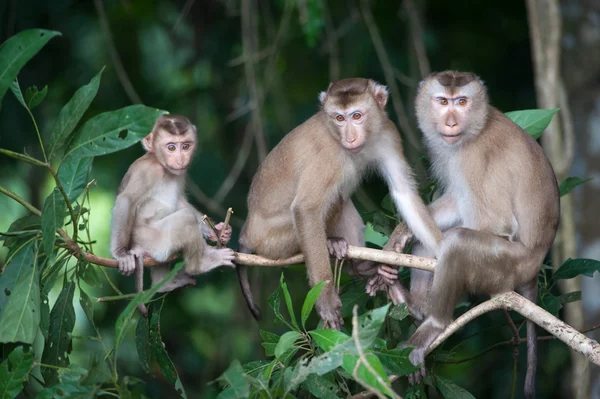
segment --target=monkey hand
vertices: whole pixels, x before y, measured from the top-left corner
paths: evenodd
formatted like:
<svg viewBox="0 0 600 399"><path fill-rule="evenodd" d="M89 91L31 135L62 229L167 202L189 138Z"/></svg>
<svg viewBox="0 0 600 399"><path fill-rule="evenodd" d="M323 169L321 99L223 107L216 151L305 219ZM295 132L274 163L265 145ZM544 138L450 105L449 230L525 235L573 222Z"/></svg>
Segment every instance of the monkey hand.
<svg viewBox="0 0 600 399"><path fill-rule="evenodd" d="M324 328L328 328L336 330L341 330L341 327L344 323L340 310L342 305L341 300L335 290L329 287L326 287L317 301L315 306L320 316L324 323Z"/></svg>
<svg viewBox="0 0 600 399"><path fill-rule="evenodd" d="M388 241L383 248L383 250L390 251L394 251L400 253L402 253L407 244L414 238L413 234L408 230L408 226L404 223L400 223L392 233Z"/></svg>
<svg viewBox="0 0 600 399"><path fill-rule="evenodd" d="M143 256L142 252L134 250L128 250L125 255L116 257L118 263L118 267L121 274L125 276L131 275L134 271L136 267L136 258Z"/></svg>
<svg viewBox="0 0 600 399"><path fill-rule="evenodd" d="M331 237L327 239L327 245L329 252L330 256L333 256L338 259L341 259L345 257L347 253L348 245L344 238L338 237Z"/></svg>
<svg viewBox="0 0 600 399"><path fill-rule="evenodd" d="M232 228L229 224L225 230L223 230L224 225L223 221L215 226L215 228L219 233L219 234L218 238L214 231L211 231L210 235L209 235L208 239L215 242L219 242L220 241L222 245L228 245L226 244L230 241L232 234Z"/></svg>
<svg viewBox="0 0 600 399"><path fill-rule="evenodd" d="M371 296L375 296L378 291L387 291L388 285L384 278L380 274L376 274L370 278L367 283L365 287L366 293Z"/></svg>

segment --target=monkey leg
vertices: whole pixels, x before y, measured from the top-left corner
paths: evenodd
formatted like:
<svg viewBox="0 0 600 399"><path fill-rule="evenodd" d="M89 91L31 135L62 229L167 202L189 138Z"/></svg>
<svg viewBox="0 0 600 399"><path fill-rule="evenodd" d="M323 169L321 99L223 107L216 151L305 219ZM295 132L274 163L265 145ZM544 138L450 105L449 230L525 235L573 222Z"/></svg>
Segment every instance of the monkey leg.
<svg viewBox="0 0 600 399"><path fill-rule="evenodd" d="M529 250L521 243L509 241L505 238L489 233L463 228L456 228L445 232L441 245L441 252L433 278L433 282L428 294L429 299L425 320L404 345L415 347L409 356L413 365L421 365L420 371L408 377L411 383L420 381L421 376L425 375L424 357L429 346L452 321L454 308L463 292L496 294L512 290L535 277L538 269L529 257ZM411 285L411 296L413 291Z"/></svg>
<svg viewBox="0 0 600 399"><path fill-rule="evenodd" d="M196 280L191 276L183 270L180 270L175 277L171 280L165 283L158 291L159 293L169 292L174 290L178 288L190 285L196 285ZM168 274L170 270L170 265L163 265L152 268L151 273L151 280L153 286L161 282Z"/></svg>
<svg viewBox="0 0 600 399"><path fill-rule="evenodd" d="M329 282L322 291L315 305L317 310L325 325L333 329L340 330L343 323L340 311L342 304L336 289L331 269L328 250L325 226L315 209L300 208L292 206L295 225L302 252L304 254L308 277L311 287L319 282L328 280Z"/></svg>

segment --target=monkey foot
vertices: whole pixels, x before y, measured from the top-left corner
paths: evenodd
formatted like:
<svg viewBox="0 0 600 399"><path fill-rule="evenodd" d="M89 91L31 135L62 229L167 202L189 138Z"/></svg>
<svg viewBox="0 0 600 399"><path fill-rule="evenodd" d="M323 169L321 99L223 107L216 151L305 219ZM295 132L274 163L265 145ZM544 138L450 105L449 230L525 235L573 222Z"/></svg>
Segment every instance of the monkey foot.
<svg viewBox="0 0 600 399"><path fill-rule="evenodd" d="M334 256L338 259L341 259L345 257L347 253L348 245L346 241L342 238L338 237L331 237L327 239L327 245L329 252L330 256Z"/></svg>
<svg viewBox="0 0 600 399"><path fill-rule="evenodd" d="M190 285L196 285L196 279L184 272L179 272L178 275L161 287L158 291L160 293L169 292L174 290L178 288Z"/></svg>
<svg viewBox="0 0 600 399"><path fill-rule="evenodd" d="M415 367L420 365L420 369L412 373L408 374L408 380L411 385L420 384L421 380L426 376L425 359L425 354L426 348L414 348L412 352L410 353L409 358L411 362ZM404 348L412 345L408 342L401 347Z"/></svg>

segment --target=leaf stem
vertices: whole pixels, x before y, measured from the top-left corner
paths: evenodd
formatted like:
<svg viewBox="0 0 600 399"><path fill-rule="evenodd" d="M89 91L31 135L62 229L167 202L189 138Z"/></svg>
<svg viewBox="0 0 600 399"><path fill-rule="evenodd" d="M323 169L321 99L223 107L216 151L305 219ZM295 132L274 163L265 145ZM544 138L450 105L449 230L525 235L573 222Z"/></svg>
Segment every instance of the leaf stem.
<svg viewBox="0 0 600 399"><path fill-rule="evenodd" d="M50 172L55 181L57 187L61 193L64 199L70 215L73 226L73 236L76 237L77 235L77 222L75 214L70 200L61 183L56 170L49 164L45 162L46 167Z"/></svg>
<svg viewBox="0 0 600 399"><path fill-rule="evenodd" d="M32 213L38 216L41 216L41 211L18 195L2 186L0 186L0 193L2 193L11 198L23 206Z"/></svg>
<svg viewBox="0 0 600 399"><path fill-rule="evenodd" d="M30 116L37 134L40 146L44 159L44 160L47 164L48 160L45 151L40 132L36 121L29 107L25 107Z"/></svg>
<svg viewBox="0 0 600 399"><path fill-rule="evenodd" d="M46 167L48 164L45 162L40 161L36 159L25 154L23 154L11 151L6 149L0 148L0 154L3 154L10 157L38 166Z"/></svg>

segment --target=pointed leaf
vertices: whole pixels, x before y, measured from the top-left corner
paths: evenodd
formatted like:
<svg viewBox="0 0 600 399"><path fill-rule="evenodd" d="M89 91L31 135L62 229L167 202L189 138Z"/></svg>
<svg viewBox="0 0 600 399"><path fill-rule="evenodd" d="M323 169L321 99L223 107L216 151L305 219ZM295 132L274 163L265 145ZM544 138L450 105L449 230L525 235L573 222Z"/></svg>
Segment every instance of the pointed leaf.
<svg viewBox="0 0 600 399"><path fill-rule="evenodd" d="M139 141L150 133L158 117L167 112L137 104L117 110L102 113L88 120L75 132L66 152L64 158L75 153L82 157L98 156L115 152L131 146Z"/></svg>
<svg viewBox="0 0 600 399"><path fill-rule="evenodd" d="M94 316L94 312L93 303L91 299L87 293L80 287L79 294L80 292L79 301L80 305L86 316L89 322L95 327Z"/></svg>
<svg viewBox="0 0 600 399"><path fill-rule="evenodd" d="M8 232L26 231L30 230L36 232L41 229L41 218L36 215L28 215L21 218L15 220L9 227L7 231ZM7 237L4 242L4 247L11 248L15 244L21 240L21 238L26 238L25 235L22 237L18 237L15 236Z"/></svg>
<svg viewBox="0 0 600 399"><path fill-rule="evenodd" d="M326 283L325 281L321 281L314 286L308 293L303 304L301 312L301 320L303 328L305 328L305 323L309 316Z"/></svg>
<svg viewBox="0 0 600 399"><path fill-rule="evenodd" d="M435 384L438 389L442 395L446 399L474 399L474 396L464 389L460 387L450 380L435 375Z"/></svg>
<svg viewBox="0 0 600 399"><path fill-rule="evenodd" d="M229 367L217 380L222 382L228 386L228 387L217 396L218 399L244 399L249 397L250 392L248 379L239 361L235 360Z"/></svg>
<svg viewBox="0 0 600 399"><path fill-rule="evenodd" d="M575 291L566 294L560 295L559 299L562 305L563 304L580 301L582 299L582 295L581 291Z"/></svg>
<svg viewBox="0 0 600 399"><path fill-rule="evenodd" d="M0 317L0 343L17 342L21 342L29 344L33 343L37 332L40 320L40 300L39 277L39 269L37 261L37 249L34 253L33 246L27 245L23 250L28 252L24 254L19 263L14 263L16 256L7 267L19 268L18 272L14 270L7 280L18 276L12 291L4 290L3 294L9 297ZM0 279L4 281L4 272Z"/></svg>
<svg viewBox="0 0 600 399"><path fill-rule="evenodd" d="M42 215L42 219L41 223L43 236L42 240L44 251L50 260L53 256L56 230L63 226L64 219L66 212L66 205L62 196L58 188L55 187L52 193L45 199Z"/></svg>
<svg viewBox="0 0 600 399"><path fill-rule="evenodd" d="M91 167L93 161L93 157L80 157L75 154L74 156L70 156L64 160L59 167L58 174L59 179L68 197L71 202L75 201L83 192L85 187L88 182L88 177Z"/></svg>
<svg viewBox="0 0 600 399"><path fill-rule="evenodd" d="M160 310L152 312L149 324L149 339L152 356L157 362L167 380L173 384L175 389L180 395L182 398L186 399L187 395L176 370L164 346L160 332L160 316L164 299L163 300L159 309Z"/></svg>
<svg viewBox="0 0 600 399"><path fill-rule="evenodd" d="M294 312L291 296L287 288L287 284L284 281L284 279L283 272L280 279L280 285L282 290L284 294L284 297L289 315L290 315L291 321L296 330L300 330L299 326L296 319Z"/></svg>
<svg viewBox="0 0 600 399"><path fill-rule="evenodd" d="M284 324L291 329L295 329L292 325L286 321L281 313L280 308L280 297L282 289L280 287L269 297L268 302L273 310L276 318L276 322L278 321Z"/></svg>
<svg viewBox="0 0 600 399"><path fill-rule="evenodd" d="M396 320L400 321L408 317L409 316L409 312L406 303L401 303L403 304L393 306L388 315L388 317Z"/></svg>
<svg viewBox="0 0 600 399"><path fill-rule="evenodd" d="M300 333L296 331L288 331L282 335L280 339L275 348L274 354L276 358L280 358L282 354L294 346L295 342L301 337Z"/></svg>
<svg viewBox="0 0 600 399"><path fill-rule="evenodd" d="M566 177L560 184L559 188L559 192L561 197L569 193L575 188L580 185L585 183L593 179L594 178L582 179L578 177Z"/></svg>
<svg viewBox="0 0 600 399"><path fill-rule="evenodd" d="M550 123L553 117L559 110L560 108L550 109L551 110L541 109L524 110L509 112L504 114L512 120L535 139L539 138L544 130L545 130Z"/></svg>
<svg viewBox="0 0 600 399"><path fill-rule="evenodd" d="M355 304L359 304L359 311L364 310L366 304L370 297L365 291L364 285L360 284L353 284L348 286L347 290L340 296L342 303L342 307L340 310L341 316L344 318L348 317L352 315L352 310Z"/></svg>
<svg viewBox="0 0 600 399"><path fill-rule="evenodd" d="M350 336L340 331L325 329L320 329L318 330L309 331L310 335L318 346L325 351L329 350L337 344L350 340Z"/></svg>
<svg viewBox="0 0 600 399"><path fill-rule="evenodd" d="M19 346L12 351L4 361L0 365L0 399L11 399L17 396L22 391L24 382L27 381L29 373L33 366L33 351L29 348L26 352L22 346Z"/></svg>
<svg viewBox="0 0 600 399"><path fill-rule="evenodd" d="M31 110L38 106L42 102L46 96L48 91L48 86L44 86L44 87L40 92L36 86L33 86L26 89L25 94L25 100L29 109Z"/></svg>
<svg viewBox="0 0 600 399"><path fill-rule="evenodd" d="M371 223L367 223L367 225L365 231L365 241L373 244L377 246L382 247L386 244L389 238L378 232L374 230L373 226Z"/></svg>
<svg viewBox="0 0 600 399"><path fill-rule="evenodd" d="M69 360L68 355L71 351L71 336L75 323L75 313L73 305L73 298L76 285L74 282L65 280L61 291L50 313L50 324L48 338L42 359L42 363L55 365L61 367L65 367L69 366ZM57 370L53 368L44 368L42 374L47 385L51 386L57 383Z"/></svg>
<svg viewBox="0 0 600 399"><path fill-rule="evenodd" d="M28 61L43 48L46 43L52 38L60 34L61 32L38 29L32 29L23 31L11 37L0 46L0 103L8 89L17 76L19 72Z"/></svg>
<svg viewBox="0 0 600 399"><path fill-rule="evenodd" d="M17 79L16 79L11 83L10 88L12 92L16 98L23 107L27 109L28 108L25 101L24 97Z"/></svg>
<svg viewBox="0 0 600 399"><path fill-rule="evenodd" d="M333 399L340 398L340 389L338 385L323 376L319 376L315 374L310 374L307 378L302 384L302 387L312 394L315 397L321 399Z"/></svg>
<svg viewBox="0 0 600 399"><path fill-rule="evenodd" d="M390 374L400 375L400 376L409 374L419 370L419 367L413 366L409 359L409 355L413 348L405 348L403 349L395 349L389 350L385 349L377 350L373 350L373 352L380 360L387 372Z"/></svg>
<svg viewBox="0 0 600 399"><path fill-rule="evenodd" d="M34 261L34 243L30 241L15 249L15 253L11 260L5 266L4 272L0 276L0 320L2 316L9 300L11 296L14 292L16 283L25 275L29 273Z"/></svg>
<svg viewBox="0 0 600 399"><path fill-rule="evenodd" d="M569 258L568 260L563 263L560 267L554 274L552 278L556 280L563 279L568 279L573 278L580 275L584 275L588 277L592 277L595 271L600 271L600 261L592 259L579 258L573 259Z"/></svg>
<svg viewBox="0 0 600 399"><path fill-rule="evenodd" d="M147 373L151 373L151 366L152 360L150 344L149 331L149 323L148 318L140 317L136 329L136 347L139 359L143 370Z"/></svg>
<svg viewBox="0 0 600 399"><path fill-rule="evenodd" d="M83 86L77 90L69 101L61 110L55 122L48 146L48 150L49 158L51 158L62 148L70 134L71 134L97 94L103 69L102 69L88 84Z"/></svg>
<svg viewBox="0 0 600 399"><path fill-rule="evenodd" d="M384 394L391 396L391 384L378 357L369 351L366 351L365 356L372 370L369 370L362 362L358 367L356 373L359 379L373 389ZM344 370L354 377L354 372L358 360L358 356L349 355L345 355L343 361L342 366ZM376 373L374 375L372 371Z"/></svg>

